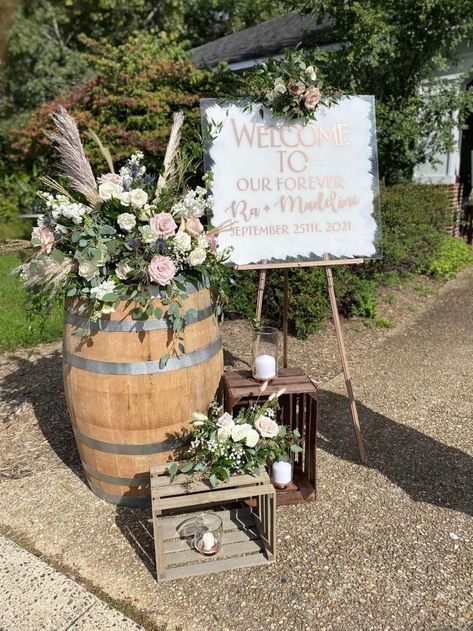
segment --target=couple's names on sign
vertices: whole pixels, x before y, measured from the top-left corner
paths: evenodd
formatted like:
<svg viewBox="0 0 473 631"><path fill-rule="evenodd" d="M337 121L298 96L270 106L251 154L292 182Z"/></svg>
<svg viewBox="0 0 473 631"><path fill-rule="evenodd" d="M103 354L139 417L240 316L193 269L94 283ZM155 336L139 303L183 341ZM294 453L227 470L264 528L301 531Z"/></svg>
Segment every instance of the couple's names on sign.
<svg viewBox="0 0 473 631"><path fill-rule="evenodd" d="M268 110L246 101L226 102L210 99L201 101L204 130L210 131L211 138L205 151L205 168L213 173L212 193L214 200L213 224L218 225L230 219L233 227L219 236L221 247L233 246L232 263L243 266L261 263L292 263L321 260L326 254L336 258L379 257L379 241L378 179L374 101L372 96L342 97L334 106L317 108L315 120L308 123L273 118Z"/></svg>

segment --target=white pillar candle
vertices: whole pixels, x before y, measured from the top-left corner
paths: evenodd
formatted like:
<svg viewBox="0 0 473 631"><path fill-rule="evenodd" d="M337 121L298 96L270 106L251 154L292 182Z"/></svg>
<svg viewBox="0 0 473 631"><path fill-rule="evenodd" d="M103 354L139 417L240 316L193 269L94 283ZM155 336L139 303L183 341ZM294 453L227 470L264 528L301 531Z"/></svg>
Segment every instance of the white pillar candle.
<svg viewBox="0 0 473 631"><path fill-rule="evenodd" d="M215 539L214 535L210 532L205 532L202 537L202 546L205 551L212 551L215 546Z"/></svg>
<svg viewBox="0 0 473 631"><path fill-rule="evenodd" d="M279 485L287 485L291 482L292 478L292 466L290 462L281 461L277 461L272 464L272 473L273 483Z"/></svg>
<svg viewBox="0 0 473 631"><path fill-rule="evenodd" d="M255 378L265 380L274 378L276 375L276 362L275 358L271 355L264 354L259 356L255 360Z"/></svg>

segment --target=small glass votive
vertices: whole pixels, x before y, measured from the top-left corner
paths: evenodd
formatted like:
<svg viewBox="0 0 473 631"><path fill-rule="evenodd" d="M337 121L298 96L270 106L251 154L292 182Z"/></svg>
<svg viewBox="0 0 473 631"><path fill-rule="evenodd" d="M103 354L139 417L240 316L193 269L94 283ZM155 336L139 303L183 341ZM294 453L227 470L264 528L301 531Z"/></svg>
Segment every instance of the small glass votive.
<svg viewBox="0 0 473 631"><path fill-rule="evenodd" d="M221 548L223 533L223 523L220 516L212 512L207 512L198 516L195 523L194 546L198 552L206 556L211 556L217 554Z"/></svg>
<svg viewBox="0 0 473 631"><path fill-rule="evenodd" d="M278 372L278 339L279 333L277 329L273 327L264 326L255 329L253 335L252 356L253 378L260 382L269 381L275 378Z"/></svg>

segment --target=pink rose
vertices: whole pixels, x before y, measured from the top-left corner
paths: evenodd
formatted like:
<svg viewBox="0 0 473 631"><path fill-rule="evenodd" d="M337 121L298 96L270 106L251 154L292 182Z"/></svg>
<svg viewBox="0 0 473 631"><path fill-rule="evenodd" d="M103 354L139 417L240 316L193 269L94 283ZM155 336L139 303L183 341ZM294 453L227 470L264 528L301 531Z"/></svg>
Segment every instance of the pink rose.
<svg viewBox="0 0 473 631"><path fill-rule="evenodd" d="M279 431L279 426L274 420L267 416L262 415L258 417L255 422L255 427L263 438L272 438L276 437Z"/></svg>
<svg viewBox="0 0 473 631"><path fill-rule="evenodd" d="M301 95L305 91L305 87L304 83L295 81L291 78L288 83L288 89L290 93L293 97L297 97Z"/></svg>
<svg viewBox="0 0 473 631"><path fill-rule="evenodd" d="M118 174L112 173L108 173L103 175L98 179L99 184L102 184L107 182L111 182L117 185L122 185L123 183L123 178Z"/></svg>
<svg viewBox="0 0 473 631"><path fill-rule="evenodd" d="M175 265L171 259L167 256L157 255L151 261L148 267L148 272L152 281L162 286L168 285L174 277L177 271Z"/></svg>
<svg viewBox="0 0 473 631"><path fill-rule="evenodd" d="M319 88L313 87L309 87L305 93L304 98L305 107L308 109L313 110L321 99L321 93Z"/></svg>
<svg viewBox="0 0 473 631"><path fill-rule="evenodd" d="M197 217L191 217L185 221L186 230L191 236L196 237L203 231L203 226L200 221Z"/></svg>
<svg viewBox="0 0 473 631"><path fill-rule="evenodd" d="M150 218L149 223L150 227L154 229L158 232L160 237L168 237L174 234L176 230L177 226L171 214L162 212Z"/></svg>
<svg viewBox="0 0 473 631"><path fill-rule="evenodd" d="M208 243L209 250L214 253L216 252L217 248L217 238L212 234L206 234L206 238Z"/></svg>
<svg viewBox="0 0 473 631"><path fill-rule="evenodd" d="M40 242L41 253L45 253L49 254L53 248L55 240L53 232L47 228L43 227L34 227L32 231L32 238L38 239Z"/></svg>

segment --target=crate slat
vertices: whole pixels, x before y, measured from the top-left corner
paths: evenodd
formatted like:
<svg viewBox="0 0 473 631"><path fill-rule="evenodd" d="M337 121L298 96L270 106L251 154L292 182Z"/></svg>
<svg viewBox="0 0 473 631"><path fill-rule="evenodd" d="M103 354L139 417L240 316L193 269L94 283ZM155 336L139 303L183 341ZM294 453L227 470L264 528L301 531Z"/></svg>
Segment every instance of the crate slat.
<svg viewBox="0 0 473 631"><path fill-rule="evenodd" d="M247 529L227 531L225 534L225 542L228 544L234 544L253 540L259 537L259 534L256 528L252 527ZM192 548L192 538L187 539L173 538L166 542L166 553L177 551L188 550Z"/></svg>
<svg viewBox="0 0 473 631"><path fill-rule="evenodd" d="M257 553L238 558L216 560L210 563L201 563L191 566L183 566L175 568L168 568L165 576L162 580L166 581L175 579L208 574L209 573L215 573L245 567L251 567L263 565L267 565L269 560L261 553Z"/></svg>
<svg viewBox="0 0 473 631"><path fill-rule="evenodd" d="M196 499L198 496L198 503L204 505L246 498L270 493L272 488L272 484L257 484L257 485L218 490L202 492L203 493L191 493L184 495L174 495L171 497L159 497L160 510L170 510L188 507L196 505ZM152 498L155 499L154 493Z"/></svg>
<svg viewBox="0 0 473 631"><path fill-rule="evenodd" d="M251 540L229 543L224 539L222 549L218 554L213 557L206 557L194 549L190 549L179 551L171 551L166 548L165 558L171 557L169 561L165 560L165 564L170 568L175 566L198 562L211 563L218 559L227 559L237 556L250 554L264 550L264 544L259 538Z"/></svg>
<svg viewBox="0 0 473 631"><path fill-rule="evenodd" d="M188 474L179 474L171 483L168 476L160 476L156 478L152 478L151 488L153 492L158 493L162 497L183 493L196 492L201 492L213 490L213 488L208 480L197 482L191 482ZM249 474L247 475L232 476L228 482L220 483L218 488L232 488L241 486L252 485L258 482L258 478L254 475Z"/></svg>

